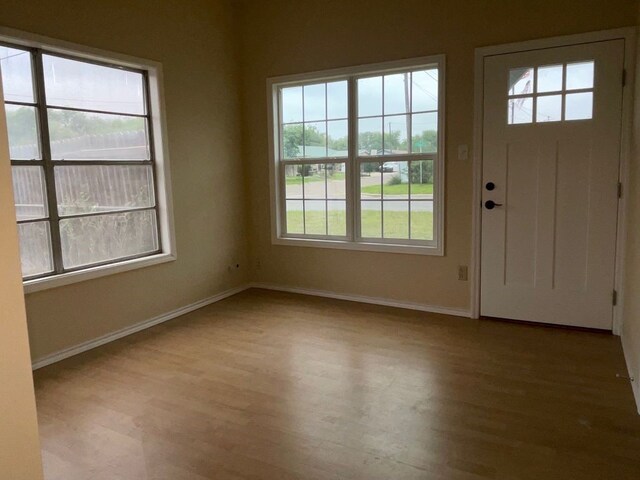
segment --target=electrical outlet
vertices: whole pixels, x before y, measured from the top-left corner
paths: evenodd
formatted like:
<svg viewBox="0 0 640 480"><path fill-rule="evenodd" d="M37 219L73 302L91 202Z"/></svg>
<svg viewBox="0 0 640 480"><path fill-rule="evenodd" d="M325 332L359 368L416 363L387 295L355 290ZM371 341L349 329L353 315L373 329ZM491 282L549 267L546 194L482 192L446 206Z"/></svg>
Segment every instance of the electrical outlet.
<svg viewBox="0 0 640 480"><path fill-rule="evenodd" d="M465 265L460 265L458 268L458 280L461 281L468 281L468 267Z"/></svg>
<svg viewBox="0 0 640 480"><path fill-rule="evenodd" d="M468 149L468 145L464 144L460 144L462 145L458 145L458 160L463 161L469 160L468 159L469 152Z"/></svg>

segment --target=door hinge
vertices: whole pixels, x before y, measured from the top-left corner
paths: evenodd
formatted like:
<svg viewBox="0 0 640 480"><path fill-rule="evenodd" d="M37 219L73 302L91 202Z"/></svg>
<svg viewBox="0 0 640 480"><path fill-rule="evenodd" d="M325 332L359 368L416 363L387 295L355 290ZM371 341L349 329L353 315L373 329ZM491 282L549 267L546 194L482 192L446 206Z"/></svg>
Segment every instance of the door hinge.
<svg viewBox="0 0 640 480"><path fill-rule="evenodd" d="M619 182L618 185L617 194L618 192L618 198L622 198L623 192L623 186L621 182Z"/></svg>
<svg viewBox="0 0 640 480"><path fill-rule="evenodd" d="M617 296L618 298L617 290L613 290L612 299L612 303L615 307L617 304Z"/></svg>
<svg viewBox="0 0 640 480"><path fill-rule="evenodd" d="M622 74L622 85L623 87L626 86L626 81L627 73L626 69L623 69Z"/></svg>

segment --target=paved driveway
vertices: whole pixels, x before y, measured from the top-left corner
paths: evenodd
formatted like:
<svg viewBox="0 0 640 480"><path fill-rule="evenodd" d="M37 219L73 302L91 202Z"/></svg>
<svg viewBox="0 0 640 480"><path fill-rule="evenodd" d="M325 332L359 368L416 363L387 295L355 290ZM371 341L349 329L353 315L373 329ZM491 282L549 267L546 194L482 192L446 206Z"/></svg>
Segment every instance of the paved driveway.
<svg viewBox="0 0 640 480"><path fill-rule="evenodd" d="M372 172L372 173L360 176L360 182L362 187L374 185L379 185L381 182L386 183L397 173L391 172ZM332 179L330 176L327 180L327 198L342 199L346 199L345 183L344 179ZM307 181L304 186L304 198L309 199L325 199L325 186L323 181ZM303 199L303 190L302 185L287 185L286 188L287 199ZM433 200L433 194L412 194L412 200ZM390 195L386 194L384 199L395 200L407 199L407 195ZM364 193L360 195L363 200L368 199L380 199L380 194L372 194Z"/></svg>

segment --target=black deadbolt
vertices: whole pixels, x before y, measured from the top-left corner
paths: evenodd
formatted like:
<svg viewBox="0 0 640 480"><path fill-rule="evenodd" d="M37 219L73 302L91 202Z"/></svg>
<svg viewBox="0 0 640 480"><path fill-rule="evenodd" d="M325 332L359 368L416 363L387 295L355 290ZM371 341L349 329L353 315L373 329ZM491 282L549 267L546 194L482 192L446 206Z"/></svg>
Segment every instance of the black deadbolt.
<svg viewBox="0 0 640 480"><path fill-rule="evenodd" d="M495 184L492 182L487 182L485 188L489 191L493 191L495 188Z"/></svg>

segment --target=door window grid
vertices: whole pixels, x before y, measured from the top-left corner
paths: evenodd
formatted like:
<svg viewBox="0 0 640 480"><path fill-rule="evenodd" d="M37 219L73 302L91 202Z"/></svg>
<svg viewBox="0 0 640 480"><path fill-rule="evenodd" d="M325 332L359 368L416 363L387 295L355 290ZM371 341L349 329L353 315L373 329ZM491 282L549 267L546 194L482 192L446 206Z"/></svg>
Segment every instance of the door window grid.
<svg viewBox="0 0 640 480"><path fill-rule="evenodd" d="M509 71L508 88L507 120L509 125L592 119L593 113L594 75L595 61L588 61L533 67L516 68Z"/></svg>
<svg viewBox="0 0 640 480"><path fill-rule="evenodd" d="M147 76L145 72L47 52L41 49L0 44L5 101L23 273L23 277L29 280L155 254L161 250L157 221L156 191ZM55 95L55 88L64 82L64 68L44 70L46 63L71 62L78 68L98 68L102 77L106 72L139 78L137 94L141 97L135 106L139 111L129 112L133 102L94 110L75 107L73 95L76 85L71 85L72 93L70 98ZM120 140L135 128L135 138L124 138L125 146L133 140L137 146L144 137L143 146L131 148L121 148L109 144L79 151L74 157L73 126L80 125L88 130L96 118ZM64 201L80 182L84 182L84 188L71 204ZM67 136L55 144L54 136L60 133L63 126L68 128ZM146 177L146 184L136 191L136 177ZM109 135L92 135L90 141L109 139ZM90 184L103 187L101 192L86 188ZM114 197L121 198L122 205L114 204ZM129 129L117 128L130 121ZM78 169L84 169L84 175L77 175ZM47 92L52 93L52 100L47 100ZM138 175L132 174L132 169L138 169ZM67 147L57 151L54 146ZM68 124L59 122L62 117Z"/></svg>

